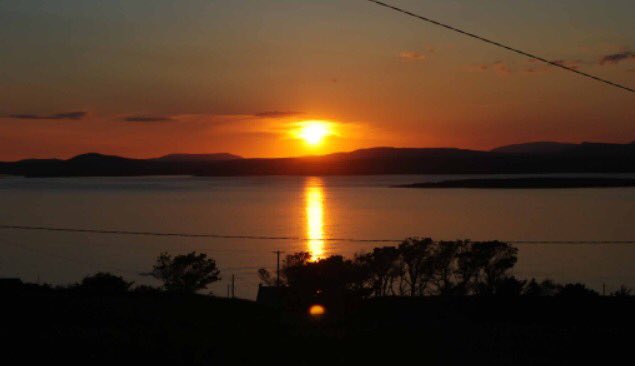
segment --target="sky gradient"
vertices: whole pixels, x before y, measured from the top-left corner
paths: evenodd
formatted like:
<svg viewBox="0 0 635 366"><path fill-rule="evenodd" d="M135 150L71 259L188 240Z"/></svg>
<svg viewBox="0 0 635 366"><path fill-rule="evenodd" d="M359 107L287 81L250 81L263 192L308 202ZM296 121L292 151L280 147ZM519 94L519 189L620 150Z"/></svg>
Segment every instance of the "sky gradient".
<svg viewBox="0 0 635 366"><path fill-rule="evenodd" d="M229 152L248 157L272 157L317 154L375 146L492 148L500 145L537 140L630 142L635 140L635 95L533 62L519 56L359 0L318 1L276 0L93 1L89 0L23 1L0 0L0 160L14 160L31 157L67 157L90 151L134 157L154 157L170 153L198 153ZM635 83L635 3L631 0L591 0L445 1L386 0L390 3L632 87ZM331 120L335 133L319 146L310 146L290 134L301 120Z"/></svg>

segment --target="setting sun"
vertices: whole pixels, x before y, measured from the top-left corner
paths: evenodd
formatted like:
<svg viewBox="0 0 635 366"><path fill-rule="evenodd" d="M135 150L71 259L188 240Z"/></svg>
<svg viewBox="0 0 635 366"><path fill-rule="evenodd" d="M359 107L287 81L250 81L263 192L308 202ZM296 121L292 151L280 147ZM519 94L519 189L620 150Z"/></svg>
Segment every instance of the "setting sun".
<svg viewBox="0 0 635 366"><path fill-rule="evenodd" d="M303 122L298 133L298 137L304 140L307 144L312 145L318 145L322 143L325 137L329 136L331 133L329 124L327 122L319 121L307 121Z"/></svg>

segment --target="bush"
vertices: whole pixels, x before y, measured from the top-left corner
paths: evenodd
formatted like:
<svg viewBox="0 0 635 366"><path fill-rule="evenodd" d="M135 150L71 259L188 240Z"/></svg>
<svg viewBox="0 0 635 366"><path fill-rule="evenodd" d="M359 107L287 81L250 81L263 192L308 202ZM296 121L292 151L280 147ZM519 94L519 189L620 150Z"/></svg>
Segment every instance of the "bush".
<svg viewBox="0 0 635 366"><path fill-rule="evenodd" d="M94 275L85 277L80 284L76 285L75 289L86 292L104 294L119 294L128 292L134 282L127 282L122 277L113 275L113 274L102 272L100 272Z"/></svg>

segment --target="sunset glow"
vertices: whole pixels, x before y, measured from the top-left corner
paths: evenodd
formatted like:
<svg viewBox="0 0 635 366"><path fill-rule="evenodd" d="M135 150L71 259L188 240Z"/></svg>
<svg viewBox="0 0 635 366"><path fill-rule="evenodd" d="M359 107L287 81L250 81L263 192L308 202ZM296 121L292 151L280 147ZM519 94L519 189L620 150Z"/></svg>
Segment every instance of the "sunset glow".
<svg viewBox="0 0 635 366"><path fill-rule="evenodd" d="M566 364L585 359L629 359L628 336L635 326L635 101L635 0L487 1L461 0L270 1L254 0L208 1L0 0L0 286L12 315L4 318L3 359L73 363L90 358L113 364L126 360L182 364L374 365Z"/></svg>
<svg viewBox="0 0 635 366"><path fill-rule="evenodd" d="M324 139L328 136L333 134L332 127L328 122L315 120L317 121L307 121L301 122L299 130L297 133L297 137L303 139L307 144L315 146L322 144Z"/></svg>
<svg viewBox="0 0 635 366"><path fill-rule="evenodd" d="M324 202L322 180L318 177L309 177L305 183L306 219L306 234L309 239L307 245L307 250L311 255L311 260L316 260L324 256L324 236L325 238L324 227Z"/></svg>
<svg viewBox="0 0 635 366"><path fill-rule="evenodd" d="M67 6L66 2L34 1L0 2L0 20L3 53L0 89L0 162L31 158L68 158L88 152L137 158L154 158L173 153L230 153L253 159L325 154L382 146L419 147L451 147L488 150L509 144L536 141L580 142L595 141L630 143L635 137L635 106L631 95L514 54L492 48L445 30L432 31L423 40L413 35L427 27L374 6L357 2L293 1L248 1L253 11L244 12L245 1L208 2L186 1L173 8L170 2L153 3L152 17L141 2L110 2L70 1L82 6ZM521 0L502 8L498 2L430 1L428 12L457 26L468 13L475 32L500 36L495 39L526 48L551 60L628 85L634 85L635 37L631 16L633 1L615 0L610 7L598 0L574 8L576 12L563 11L559 2L545 2L549 8L537 7L533 1ZM417 12L424 5L413 0L394 1ZM599 14L609 21L599 26L587 21ZM523 22L516 23L510 13L523 14ZM120 24L122 13L134 32ZM597 121L607 121L599 130Z"/></svg>

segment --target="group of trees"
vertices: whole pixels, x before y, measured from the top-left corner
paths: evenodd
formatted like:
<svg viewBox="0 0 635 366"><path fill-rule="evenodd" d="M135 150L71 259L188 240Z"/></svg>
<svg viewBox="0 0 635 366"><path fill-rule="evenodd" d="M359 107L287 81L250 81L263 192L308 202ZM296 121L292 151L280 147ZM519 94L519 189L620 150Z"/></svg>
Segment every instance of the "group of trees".
<svg viewBox="0 0 635 366"><path fill-rule="evenodd" d="M364 284L374 296L399 295L419 296L432 295L491 295L501 291L501 285L513 278L508 273L517 261L517 249L505 243L496 241L486 242L454 241L444 241L436 242L429 238L408 238L397 247L388 247L376 248L372 252L356 256L353 261L366 278Z"/></svg>
<svg viewBox="0 0 635 366"><path fill-rule="evenodd" d="M516 296L587 295L596 293L580 284L561 286L551 281L519 280L512 275L511 271L517 261L517 249L507 243L496 241L481 242L463 241L434 241L429 238L408 238L399 245L376 248L371 252L357 255L351 259L335 256L313 261L308 253L298 253L287 256L282 265L280 283L296 296L309 299L316 296L331 298L353 297L358 298L392 296L459 296L482 295ZM268 285L276 285L276 281L266 269L259 269L259 275L262 282Z"/></svg>
<svg viewBox="0 0 635 366"><path fill-rule="evenodd" d="M133 289L140 292L164 290L168 292L186 294L207 289L208 285L220 280L220 271L217 267L215 260L202 253L191 252L183 255L172 256L167 253L161 253L157 259L150 275L163 283L160 289L148 286L139 286ZM102 272L87 277L71 288L84 292L104 294L118 294L130 291L133 287L134 282L128 282L121 277L107 273Z"/></svg>
<svg viewBox="0 0 635 366"><path fill-rule="evenodd" d="M597 295L597 293L581 284L558 285L552 281L519 280L510 273L517 261L518 250L507 243L496 241L478 242L466 241L434 241L429 238L408 238L398 246L388 246L376 248L370 252L356 255L351 260L338 255L314 261L309 253L303 252L288 255L283 262L279 279L275 278L265 269L258 270L261 281L267 285L284 287L288 296L302 302L309 302L318 297L322 299L359 299L371 297L398 296L491 296L548 296L559 295L566 296ZM173 293L194 293L207 289L209 285L222 279L215 260L202 253L191 252L187 254L173 256L161 252L149 274L162 282L162 287L136 286L134 291L165 291ZM127 292L133 289L133 282L128 282L121 277L106 273L98 273L84 279L71 288L87 292L114 294ZM630 289L623 287L610 295L619 296L630 296Z"/></svg>
<svg viewBox="0 0 635 366"><path fill-rule="evenodd" d="M514 278L508 273L517 261L517 249L506 243L496 241L486 242L456 241L434 241L429 238L408 238L397 247L391 246L376 248L371 252L357 255L352 259L346 259L341 256L332 256L311 263L309 253L298 253L287 256L281 270L281 283L292 289L311 292L347 293L365 297L374 296L477 295L491 295L512 290L509 288ZM268 284L274 284L268 270L261 269L259 273L262 281Z"/></svg>

